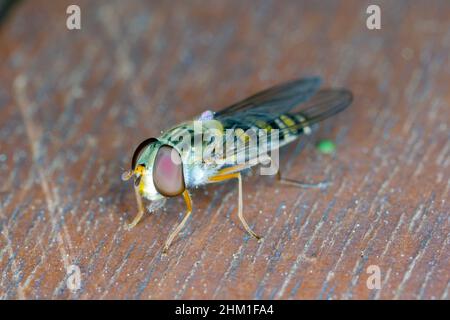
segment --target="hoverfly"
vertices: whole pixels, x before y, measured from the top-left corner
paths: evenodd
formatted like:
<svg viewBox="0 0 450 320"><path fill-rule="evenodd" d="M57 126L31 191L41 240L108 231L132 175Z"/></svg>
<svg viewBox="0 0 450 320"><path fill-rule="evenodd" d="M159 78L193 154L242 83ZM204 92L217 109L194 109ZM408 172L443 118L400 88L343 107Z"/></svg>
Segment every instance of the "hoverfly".
<svg viewBox="0 0 450 320"><path fill-rule="evenodd" d="M225 132L230 129L240 133L240 138L245 137L245 131L251 129L276 130L279 134L279 142L277 148L286 145L302 135L308 135L317 127L317 123L345 109L352 101L352 93L345 89L319 89L321 82L320 78L312 77L295 80L272 87L234 104L218 112L206 111L198 118L181 124L166 131L158 138L149 138L138 145L132 157L131 169L123 173L122 177L124 181L133 177L138 209L138 213L128 227L132 228L139 222L144 213L142 197L152 202L148 209L152 211L163 206L166 199L182 195L187 207L186 215L166 240L163 251L165 253L192 213L192 203L188 190L202 185L234 179L238 179L238 216L246 231L256 239L261 239L249 226L243 215L242 184L241 172L259 163L254 161L248 161L243 164L236 164L236 156L249 151L249 139L240 139L244 142L239 145L233 144L231 148L227 148L227 156L220 161L216 161L214 152L207 154L201 153L199 157L194 155L195 144L183 144L184 152L181 151L181 142L175 138L186 134L193 135L196 121L204 129L215 128L223 142L227 139ZM310 187L314 185L281 178L280 169L277 174L281 182L301 186ZM202 141L200 146L207 147L212 142ZM195 158L196 161L186 161Z"/></svg>

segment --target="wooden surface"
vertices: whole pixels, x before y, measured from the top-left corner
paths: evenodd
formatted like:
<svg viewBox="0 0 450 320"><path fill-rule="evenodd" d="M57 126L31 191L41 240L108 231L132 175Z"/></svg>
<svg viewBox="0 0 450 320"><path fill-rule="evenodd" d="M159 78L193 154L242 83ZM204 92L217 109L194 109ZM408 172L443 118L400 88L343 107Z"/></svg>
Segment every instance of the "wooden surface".
<svg viewBox="0 0 450 320"><path fill-rule="evenodd" d="M450 3L446 1L376 1L382 9L382 30L371 31L365 27L367 1L271 1L76 1L82 10L82 31L67 31L65 22L67 5L75 1L21 1L0 26L0 47L0 297L4 299L204 298L293 299L449 299L450 163L449 121L450 117ZM325 123L309 144L302 140L281 151L281 164L288 177L312 182L329 178L334 183L326 190L305 190L280 186L274 178L251 175L244 180L244 212L254 229L265 236L260 244L247 236L236 215L237 193L235 181L192 191L195 212L167 256L160 256L163 243L183 215L183 199L170 200L165 209L148 216L132 231L126 231L123 225L135 215L136 205L131 185L119 179L138 142L209 108L218 109L268 86L300 76L322 75L326 86L346 86L354 92L355 101L346 112ZM81 289L72 293L66 286L68 266L77 264L81 271ZM369 290L366 285L369 265L379 265L381 272L381 290ZM324 137L337 142L337 152L332 157L318 153L313 143Z"/></svg>

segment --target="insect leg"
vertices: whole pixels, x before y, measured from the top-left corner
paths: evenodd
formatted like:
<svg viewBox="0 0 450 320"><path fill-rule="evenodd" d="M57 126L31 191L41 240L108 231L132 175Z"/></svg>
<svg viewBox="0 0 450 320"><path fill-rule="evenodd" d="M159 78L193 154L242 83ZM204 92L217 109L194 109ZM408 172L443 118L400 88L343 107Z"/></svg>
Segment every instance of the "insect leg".
<svg viewBox="0 0 450 320"><path fill-rule="evenodd" d="M166 254L171 244L174 239L184 226L186 222L190 216L192 211L192 204L190 196L187 190L183 191L183 196L187 207L187 211L185 216L181 222L176 228L169 236L166 241L163 251L163 254Z"/></svg>
<svg viewBox="0 0 450 320"><path fill-rule="evenodd" d="M330 185L330 181L322 181L318 183L306 183L299 181L282 177L281 173L281 169L279 169L277 173L277 180L281 183L287 185L299 187L304 188L317 188L324 189Z"/></svg>
<svg viewBox="0 0 450 320"><path fill-rule="evenodd" d="M236 172L234 173L230 173L221 175L217 175L210 178L210 182L219 182L231 179L236 178L238 179L239 187L238 212L238 216L246 231L252 236L258 240L262 237L258 235L250 228L243 215L243 210L242 189L242 181L241 174L240 172Z"/></svg>
<svg viewBox="0 0 450 320"><path fill-rule="evenodd" d="M269 157L268 158L270 162L274 162L277 167L278 167L277 176L277 180L281 183L287 185L304 188L318 188L323 189L329 186L331 182L327 181L322 181L318 183L306 183L299 181L287 178L283 178L281 173L281 169L279 165L278 161L279 160Z"/></svg>
<svg viewBox="0 0 450 320"><path fill-rule="evenodd" d="M130 229L134 227L140 221L144 214L144 208L141 195L140 195L137 187L134 187L136 199L137 200L138 212L137 214L131 223L127 225L127 228Z"/></svg>

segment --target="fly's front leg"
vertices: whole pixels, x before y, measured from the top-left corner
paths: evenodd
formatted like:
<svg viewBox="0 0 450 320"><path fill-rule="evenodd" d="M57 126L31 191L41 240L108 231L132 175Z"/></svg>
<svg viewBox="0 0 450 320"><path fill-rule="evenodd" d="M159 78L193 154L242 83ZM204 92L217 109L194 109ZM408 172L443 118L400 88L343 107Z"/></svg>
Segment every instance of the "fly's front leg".
<svg viewBox="0 0 450 320"><path fill-rule="evenodd" d="M144 214L144 208L141 195L140 195L137 187L134 187L137 204L138 209L138 213L137 214L131 223L126 225L126 228L129 230L136 226L137 224L142 218Z"/></svg>
<svg viewBox="0 0 450 320"><path fill-rule="evenodd" d="M258 235L250 228L243 215L243 206L242 185L242 181L241 174L240 172L221 174L219 171L219 175L214 176L209 179L210 183L225 181L230 179L237 178L238 179L239 187L238 194L239 192L238 207L238 216L245 229L250 235L258 240L262 237ZM228 168L223 170L223 172L226 172L233 171Z"/></svg>
<svg viewBox="0 0 450 320"><path fill-rule="evenodd" d="M183 191L183 196L187 207L187 211L185 216L181 222L176 228L169 236L166 241L163 251L163 254L166 254L172 242L177 235L182 229L186 223L191 214L192 210L192 202L189 194L187 190Z"/></svg>

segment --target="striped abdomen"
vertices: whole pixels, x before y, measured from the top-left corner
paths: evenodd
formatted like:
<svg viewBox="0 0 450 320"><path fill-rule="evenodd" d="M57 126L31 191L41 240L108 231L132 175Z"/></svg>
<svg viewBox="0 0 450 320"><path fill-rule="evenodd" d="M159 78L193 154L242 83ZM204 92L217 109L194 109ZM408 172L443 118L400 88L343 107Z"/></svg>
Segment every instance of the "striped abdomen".
<svg viewBox="0 0 450 320"><path fill-rule="evenodd" d="M263 129L270 131L274 129L279 130L279 140L281 146L292 141L297 138L301 135L304 134L308 135L312 133L313 128L308 125L308 121L306 117L300 113L293 114L285 114L275 119L268 122L260 121L256 121L255 124L258 128Z"/></svg>

